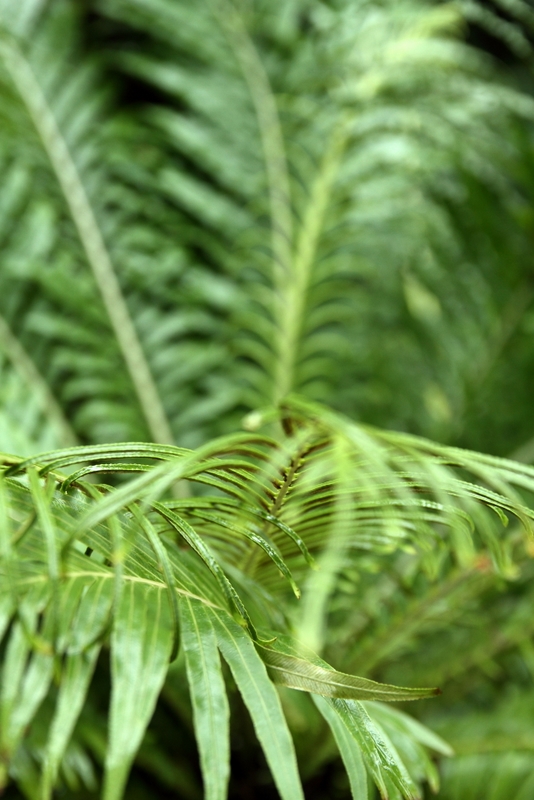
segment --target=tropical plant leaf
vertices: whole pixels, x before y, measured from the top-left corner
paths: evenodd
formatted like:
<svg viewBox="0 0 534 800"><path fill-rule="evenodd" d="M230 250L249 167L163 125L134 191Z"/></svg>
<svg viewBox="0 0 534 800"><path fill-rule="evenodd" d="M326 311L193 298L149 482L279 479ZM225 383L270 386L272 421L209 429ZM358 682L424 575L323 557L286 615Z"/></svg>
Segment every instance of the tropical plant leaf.
<svg viewBox="0 0 534 800"><path fill-rule="evenodd" d="M132 581L123 587L115 616L111 640L112 666L112 689L109 728L109 742L106 758L106 769L103 796L106 800L115 800L122 797L131 765L154 710L158 696L165 678L172 648L173 628L168 603L161 589Z"/></svg>
<svg viewBox="0 0 534 800"><path fill-rule="evenodd" d="M326 702L317 696L314 700L320 712L330 727L338 748L349 779L353 800L360 800L367 797L368 793L367 772L360 747L339 714Z"/></svg>
<svg viewBox="0 0 534 800"><path fill-rule="evenodd" d="M74 625L68 632L65 644L66 654L62 667L61 679L54 716L51 723L44 760L42 783L42 794L44 798L51 797L57 778L58 769L66 750L74 728L85 701L98 656L101 650L101 645L109 625L113 586L111 582L105 579L96 579L88 586L83 579L78 578L77 582L84 591L76 610Z"/></svg>
<svg viewBox="0 0 534 800"><path fill-rule="evenodd" d="M405 766L400 759L398 754L384 733L376 723L372 721L362 704L355 701L315 697L314 700L320 712L327 703L342 722L361 750L364 760L374 779L382 795L386 800L390 798L403 797L409 800L417 800L419 793ZM325 716L328 723L328 711Z"/></svg>
<svg viewBox="0 0 534 800"><path fill-rule="evenodd" d="M183 596L180 603L181 643L185 657L188 681L192 700L195 725L195 732L199 748L206 800L226 800L230 767L229 728L229 712L225 686L222 675L216 637L210 620L201 603Z"/></svg>
<svg viewBox="0 0 534 800"><path fill-rule="evenodd" d="M274 682L298 690L310 692L321 696L357 700L380 700L390 702L421 699L431 697L441 693L439 689L422 689L391 686L356 676L340 673L328 665L322 666L277 650L276 643L270 647L259 643L256 646Z"/></svg>
<svg viewBox="0 0 534 800"><path fill-rule="evenodd" d="M46 750L44 762L42 784L42 797L47 799L52 797L53 788L56 782L59 766L64 756L78 716L84 703L100 649L100 645L93 645L90 649L76 656L68 656L65 662L61 678L61 684L55 716L51 727Z"/></svg>
<svg viewBox="0 0 534 800"><path fill-rule="evenodd" d="M432 790L437 793L440 787L439 773L428 751L450 757L454 755L454 751L447 742L407 714L401 712L397 709L393 709L381 703L366 703L366 709L373 720L378 723L391 741L414 781L420 786L426 780Z"/></svg>
<svg viewBox="0 0 534 800"><path fill-rule="evenodd" d="M54 661L51 638L52 626L48 618L42 635L38 632L39 616L46 605L46 596L39 587L24 598L18 609L18 620L12 625L7 643L2 672L0 703L0 733L3 751L9 756L14 754L35 714L48 691L52 682Z"/></svg>
<svg viewBox="0 0 534 800"><path fill-rule="evenodd" d="M231 670L236 683L251 716L258 739L263 749L275 783L283 800L293 800L303 796L292 739L285 720L278 695L267 675L266 670L249 637L228 615L208 609L208 613L213 621L219 647Z"/></svg>
<svg viewBox="0 0 534 800"><path fill-rule="evenodd" d="M390 800L438 787L432 753L449 754L442 740L396 709L354 698L406 699L429 692L394 686L444 685L449 706L459 701L466 726L475 719L473 696L498 709L502 686L525 683L533 627L531 546L533 467L473 452L480 448L530 459L533 319L531 309L532 97L516 88L514 54L528 53L532 12L523 0L438 4L417 0L343 0L325 5L317 0L199 0L88 0L83 9L73 0L0 0L0 351L0 446L17 454L0 456L1 791L9 777L32 800L53 790L98 792L93 772L106 771L104 796L121 797L133 759L160 791L199 797L186 685L168 681L153 732L147 726L181 632L206 792L222 799L227 781L227 714L217 645L233 673L282 796L302 797L287 718L305 779L312 778L332 756L332 742L304 691L326 694L318 700L347 765L353 792L365 792L361 761ZM513 752L525 738L526 705L515 712L524 732L503 742L506 755L490 764L481 735L473 738L479 749L443 766L445 796L479 794L487 788L483 770L492 768L492 800L529 794L529 754ZM502 79L486 57L460 40L468 20L473 41L483 28L505 45L508 72ZM108 685L107 653L112 663L113 692L108 743L99 692ZM286 639L289 631L341 668L338 672ZM443 703L413 709L442 730ZM302 690L283 693L283 714L272 683ZM213 703L202 705L206 685ZM225 754L219 765L209 749ZM140 797L151 793L137 780Z"/></svg>

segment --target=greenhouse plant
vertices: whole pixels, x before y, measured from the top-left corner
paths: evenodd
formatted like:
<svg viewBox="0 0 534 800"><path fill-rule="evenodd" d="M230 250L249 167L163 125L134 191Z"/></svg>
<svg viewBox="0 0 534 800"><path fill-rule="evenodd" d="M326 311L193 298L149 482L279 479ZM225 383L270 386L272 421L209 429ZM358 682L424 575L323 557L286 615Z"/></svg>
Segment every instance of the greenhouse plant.
<svg viewBox="0 0 534 800"><path fill-rule="evenodd" d="M64 798L218 800L275 799L533 800L534 795L534 508L533 343L534 111L531 46L534 8L522 0L196 0L0 0L0 795L8 800Z"/></svg>

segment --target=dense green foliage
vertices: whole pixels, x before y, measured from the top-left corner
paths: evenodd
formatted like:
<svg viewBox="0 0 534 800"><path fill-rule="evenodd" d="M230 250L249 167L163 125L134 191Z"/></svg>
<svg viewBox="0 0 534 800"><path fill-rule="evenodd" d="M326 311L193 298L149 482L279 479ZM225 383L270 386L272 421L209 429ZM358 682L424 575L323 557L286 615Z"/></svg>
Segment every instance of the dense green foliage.
<svg viewBox="0 0 534 800"><path fill-rule="evenodd" d="M91 798L337 798L411 800L436 793L445 800L530 800L534 793L533 684L534 429L532 423L534 169L529 37L534 11L523 0L441 3L412 0L86 0L0 0L0 682L0 793L9 799ZM464 42L485 35L508 57L508 68Z"/></svg>

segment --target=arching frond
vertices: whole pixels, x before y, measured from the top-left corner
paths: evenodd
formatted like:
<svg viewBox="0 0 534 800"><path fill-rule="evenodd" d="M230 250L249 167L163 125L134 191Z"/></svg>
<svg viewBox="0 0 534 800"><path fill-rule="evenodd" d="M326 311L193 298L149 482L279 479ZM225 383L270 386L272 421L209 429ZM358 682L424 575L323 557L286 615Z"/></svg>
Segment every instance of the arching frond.
<svg viewBox="0 0 534 800"><path fill-rule="evenodd" d="M132 762L166 674L180 616L186 623L188 674L193 688L211 666L198 667L198 649L215 645L211 627L250 711L282 798L294 796L298 786L292 752L284 746L286 765L279 750L285 737L283 716L271 706L270 734L259 699L267 690L267 672L276 683L338 700L321 710L338 731L331 714L338 714L383 790L410 797L417 791L403 761L388 779L372 767L375 758L387 758L388 740L353 700L397 700L429 696L433 690L403 689L345 675L270 634L278 599L295 580L308 579L307 591L318 594L323 619L334 572L330 558L333 542L339 555L354 548L378 554L407 548L438 560L450 551L464 568L473 562L480 547L506 572L512 568L503 526L514 515L528 531L534 516L521 495L534 489L534 471L527 466L434 444L416 437L365 428L296 398L282 408L284 425L294 433L281 442L253 433L225 437L195 451L144 444L72 448L26 459L4 456L2 544L5 625L14 615L7 646L37 648L23 681L24 661L4 661L4 752L14 753L49 687L54 660L60 658L66 672L61 692L71 699L68 708L59 694L55 724L71 731L87 691L98 643L110 641L113 688L104 797L120 797ZM196 704L195 717L207 784L222 793L228 772L216 769L207 753L209 714L224 720L224 695L219 687L208 710ZM187 479L213 493L177 500L165 498L174 481ZM56 734L44 769L49 792L67 737ZM85 482L89 473L142 473L117 488ZM323 564L318 582L308 582L310 552ZM249 580L243 596L234 576L238 570ZM254 584L259 590L249 612L246 597ZM75 620L84 618L91 629L80 628ZM38 679L40 690L24 697ZM84 462L88 467L66 474Z"/></svg>
<svg viewBox="0 0 534 800"><path fill-rule="evenodd" d="M164 207L144 209L139 189L143 187L143 164L131 169L131 153L143 145L131 119L112 127L107 110L110 96L94 58L72 69L72 57L77 44L77 11L67 3L57 2L48 10L35 8L19 31L16 19L5 12L2 43L2 113L5 124L1 156L4 175L2 190L2 314L42 374L56 403L66 406L74 428L95 441L148 438L172 443L176 434L228 405L232 392L227 386L215 397L201 388L210 366L220 360L225 345L203 347L207 332L218 327L217 315L204 311L201 287L207 271L192 266L182 287L176 288L176 276L190 259L173 239L175 222ZM221 282L221 299L212 301L215 308L232 301L232 289ZM185 310L182 317L167 311L176 301ZM201 403L184 414L197 390Z"/></svg>

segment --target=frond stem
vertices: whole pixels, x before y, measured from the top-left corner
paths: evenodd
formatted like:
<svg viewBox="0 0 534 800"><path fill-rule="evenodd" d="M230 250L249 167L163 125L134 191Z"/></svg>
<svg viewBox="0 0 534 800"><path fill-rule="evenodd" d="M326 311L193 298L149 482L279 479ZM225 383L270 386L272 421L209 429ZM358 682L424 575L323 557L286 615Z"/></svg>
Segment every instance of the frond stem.
<svg viewBox="0 0 534 800"><path fill-rule="evenodd" d="M259 129L267 177L271 222L271 236L274 270L279 280L291 273L293 231L290 186L283 134L276 102L269 78L256 48L240 15L231 0L213 0L214 10L238 63L249 90L254 107Z"/></svg>
<svg viewBox="0 0 534 800"><path fill-rule="evenodd" d="M276 370L274 380L274 403L277 404L295 388L295 375L306 308L307 297L320 238L323 229L331 194L339 169L340 162L347 142L346 126L343 118L342 124L337 124L315 180L299 234L291 272L282 276L282 280L277 287L277 340L275 345L276 359Z"/></svg>
<svg viewBox="0 0 534 800"><path fill-rule="evenodd" d="M271 516L278 516L282 508L286 496L294 481L298 471L302 463L303 458L310 445L306 442L295 454L292 458L287 468L282 471L281 476L281 481L273 482L273 486L276 490L273 496L268 512ZM259 565L264 552L255 545L248 550L248 552L239 568L247 575L252 576ZM271 522L266 522L263 527L264 534L267 534L272 527Z"/></svg>

